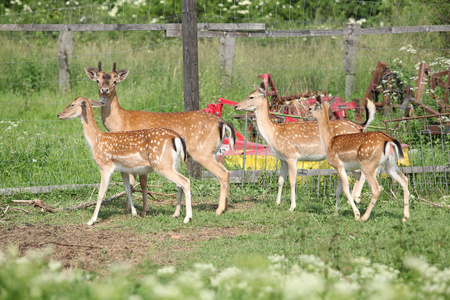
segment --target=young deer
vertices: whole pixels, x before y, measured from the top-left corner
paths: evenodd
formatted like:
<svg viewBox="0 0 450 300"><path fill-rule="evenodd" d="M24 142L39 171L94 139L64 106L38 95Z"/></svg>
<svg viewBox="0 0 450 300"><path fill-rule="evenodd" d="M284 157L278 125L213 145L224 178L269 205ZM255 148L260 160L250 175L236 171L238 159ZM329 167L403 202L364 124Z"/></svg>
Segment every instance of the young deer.
<svg viewBox="0 0 450 300"><path fill-rule="evenodd" d="M178 189L177 206L173 217L178 217L180 213L182 196L184 191L186 203L186 216L183 222L187 224L192 217L190 186L190 180L176 171L179 160L184 162L186 158L185 143L182 137L173 131L163 128L123 132L103 132L97 127L92 106L102 106L101 102L93 101L82 97L78 97L58 115L59 119L64 120L79 117L82 123L86 140L91 149L93 157L101 172L101 183L96 206L93 216L87 225L91 225L96 221L101 204L109 183L110 178L113 172L121 172L128 200L127 202L134 217L137 213L132 201L131 188L128 174L134 174L145 175L154 170L160 175L175 183ZM148 202L144 201L144 212L148 212Z"/></svg>
<svg viewBox="0 0 450 300"><path fill-rule="evenodd" d="M297 160L310 161L320 161L326 159L326 153L321 144L319 137L317 123L313 121L305 121L280 124L274 122L270 119L269 112L269 107L264 84L259 87L255 87L255 90L245 99L235 106L236 110L254 111L258 130L269 146L272 152L281 162L281 168L278 183L278 191L276 203L280 205L282 188L285 180L289 171L291 191L291 203L290 210L292 211L296 208L295 189L295 185L297 177ZM344 120L335 121L331 122L332 130L338 134L351 133L364 131L373 119L375 111L367 111L366 120L363 124L358 124ZM359 197L362 187L360 183L360 189L353 192ZM362 176L360 181L365 182Z"/></svg>
<svg viewBox="0 0 450 300"><path fill-rule="evenodd" d="M101 107L101 114L103 123L108 131L127 131L162 127L170 129L176 132L185 138L187 151L192 158L212 173L219 179L220 185L220 194L219 203L216 213L219 215L228 208L228 204L227 200L229 191L229 171L220 163L216 160L215 155L227 133L230 138L230 145L233 150L235 139L235 133L232 126L220 118L211 114L200 111L196 111L165 113L159 113L140 111L130 111L122 109L119 104L115 88L116 84L125 80L129 73L127 69L116 70L116 63L113 64L113 69L109 74L101 70L101 61L97 68L90 67L85 69L86 73L91 80L97 82L100 100L105 105ZM147 181L145 175L140 175L140 182L142 187Z"/></svg>
<svg viewBox="0 0 450 300"><path fill-rule="evenodd" d="M403 161L404 156L400 142L388 135L382 132L364 132L349 134L337 135L331 131L331 125L328 117L329 109L327 104L317 101L314 108L310 108L312 116L317 119L319 129L319 133L322 144L327 153L327 162L338 171L339 178L338 189L336 193L336 208L343 189L349 200L356 220L360 220L360 214L349 192L348 180L346 171L350 170L361 169L365 175L372 190L372 198L368 207L361 219L365 221L369 219L372 210L381 192L376 177L377 168L381 167L395 180L402 186L404 194L404 212L403 223L409 218L409 198L408 181L407 177L402 174L398 167L398 160ZM366 110L376 109L372 101L367 101Z"/></svg>

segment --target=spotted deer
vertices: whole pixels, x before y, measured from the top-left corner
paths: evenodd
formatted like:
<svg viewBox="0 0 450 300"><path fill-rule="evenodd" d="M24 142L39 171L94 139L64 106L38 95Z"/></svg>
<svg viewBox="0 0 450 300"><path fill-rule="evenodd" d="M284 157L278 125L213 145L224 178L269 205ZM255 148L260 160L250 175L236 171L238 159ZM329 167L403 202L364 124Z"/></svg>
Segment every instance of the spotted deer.
<svg viewBox="0 0 450 300"><path fill-rule="evenodd" d="M186 216L183 223L188 223L192 216L190 185L190 180L177 172L177 166L180 160L184 162L186 158L186 150L184 139L174 131L163 128L122 132L102 132L96 124L92 106L103 106L100 102L78 97L57 116L62 120L80 118L87 142L91 149L93 157L101 172L101 182L97 202L93 216L86 225L91 225L96 222L100 207L113 172L121 172L128 200L127 202L134 217L137 213L132 201L129 174L147 175L150 171L154 171L176 184L178 189L177 204L173 217L178 217L180 213L182 195L185 194L186 207ZM148 202L144 201L144 212L148 211ZM143 188L143 193L146 194L146 184Z"/></svg>
<svg viewBox="0 0 450 300"><path fill-rule="evenodd" d="M403 161L404 155L400 142L392 137L380 131L338 135L331 130L332 126L328 118L329 109L328 104L323 103L318 98L313 108L310 108L311 115L316 119L318 123L320 139L327 154L327 162L337 170L339 177L338 188L336 194L337 204L343 190L348 198L354 213L355 220L360 220L360 213L355 204L352 196L349 191L347 172L356 169L361 169L365 176L372 190L372 198L366 211L361 220L365 221L369 219L372 210L381 192L381 189L376 178L376 173L378 168L382 168L395 180L402 186L404 194L404 216L402 220L405 223L409 217L409 199L408 180L406 176L401 173L398 166L398 160ZM366 110L375 110L375 105L368 99L366 106Z"/></svg>
<svg viewBox="0 0 450 300"><path fill-rule="evenodd" d="M107 73L101 69L101 63L100 61L97 68L91 67L84 69L89 78L97 83L100 100L103 105L101 108L101 114L103 123L108 131L127 131L162 127L170 129L176 132L185 138L187 151L193 159L208 170L218 178L220 183L220 193L219 204L216 212L218 216L227 209L228 205L229 183L229 171L220 163L216 160L215 154L228 133L231 148L234 149L235 137L233 126L220 118L211 114L200 111L174 112L168 113L160 113L141 111L129 111L122 108L119 104L117 94L115 88L116 84L125 80L129 74L129 70L125 69L116 70L116 63L113 64L113 68L111 72ZM141 186L147 183L146 175L139 175Z"/></svg>
<svg viewBox="0 0 450 300"><path fill-rule="evenodd" d="M269 146L273 155L277 157L281 162L281 168L278 183L278 191L276 203L280 205L282 189L286 178L289 172L291 191L291 201L290 210L293 211L296 206L296 194L295 190L297 175L297 161L323 161L326 157L326 153L321 144L317 123L313 121L303 121L287 123L274 123L270 118L268 101L264 84L262 83L260 87L255 86L255 90L234 108L239 111L254 111L255 114L258 131ZM333 131L337 134L353 133L364 131L373 120L376 111L366 111L366 120L363 124L359 124L345 120L332 121L330 124ZM362 176L358 188L353 190L355 194L359 199L364 179Z"/></svg>

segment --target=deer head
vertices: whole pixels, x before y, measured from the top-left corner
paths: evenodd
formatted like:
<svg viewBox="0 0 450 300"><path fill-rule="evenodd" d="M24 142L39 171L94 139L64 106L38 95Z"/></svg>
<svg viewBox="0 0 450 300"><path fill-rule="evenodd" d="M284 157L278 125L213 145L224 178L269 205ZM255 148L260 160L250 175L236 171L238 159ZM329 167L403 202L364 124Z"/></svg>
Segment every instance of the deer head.
<svg viewBox="0 0 450 300"><path fill-rule="evenodd" d="M79 117L86 116L87 102L88 101L90 101L92 106L95 107L104 106L102 103L94 100L88 100L87 98L81 97L77 97L74 101L65 108L58 116L59 120L64 120L71 119Z"/></svg>
<svg viewBox="0 0 450 300"><path fill-rule="evenodd" d="M267 103L265 86L263 81L260 86L261 87L258 87L254 86L255 90L247 97L235 106L235 109L239 111L255 111L259 109L264 103L265 102Z"/></svg>
<svg viewBox="0 0 450 300"><path fill-rule="evenodd" d="M115 88L116 84L125 80L129 73L129 70L125 69L116 70L116 62L113 63L113 70L109 73L102 71L101 66L101 61L98 62L98 68L90 67L85 69L87 76L92 80L97 82L98 88L102 103L105 104L108 99L113 97L116 95Z"/></svg>

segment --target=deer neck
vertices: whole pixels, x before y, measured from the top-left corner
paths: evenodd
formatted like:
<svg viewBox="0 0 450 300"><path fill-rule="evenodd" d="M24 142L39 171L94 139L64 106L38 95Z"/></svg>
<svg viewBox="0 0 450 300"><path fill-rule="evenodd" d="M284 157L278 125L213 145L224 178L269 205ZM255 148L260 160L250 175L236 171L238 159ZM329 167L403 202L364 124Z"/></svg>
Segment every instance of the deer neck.
<svg viewBox="0 0 450 300"><path fill-rule="evenodd" d="M82 115L80 117L81 122L82 122L84 134L87 141L91 149L96 146L97 137L103 132L98 128L98 127L95 121L94 114L92 106L88 105L87 106L85 110L84 110Z"/></svg>
<svg viewBox="0 0 450 300"><path fill-rule="evenodd" d="M278 129L276 125L270 118L269 112L269 108L267 98L265 98L263 104L255 110L256 121L258 129L261 135L266 141L270 145L274 143L276 138L277 133L277 129Z"/></svg>
<svg viewBox="0 0 450 300"><path fill-rule="evenodd" d="M100 94L100 101L106 105L101 107L101 113L102 121L105 127L109 131L122 131L122 119L123 121L122 115L125 110L120 107L118 100L117 94L114 92L111 96L105 97Z"/></svg>
<svg viewBox="0 0 450 300"><path fill-rule="evenodd" d="M331 127L330 121L328 117L328 111L325 111L327 112L320 116L322 117L317 118L320 141L326 153L327 151L331 140L334 136L331 131Z"/></svg>

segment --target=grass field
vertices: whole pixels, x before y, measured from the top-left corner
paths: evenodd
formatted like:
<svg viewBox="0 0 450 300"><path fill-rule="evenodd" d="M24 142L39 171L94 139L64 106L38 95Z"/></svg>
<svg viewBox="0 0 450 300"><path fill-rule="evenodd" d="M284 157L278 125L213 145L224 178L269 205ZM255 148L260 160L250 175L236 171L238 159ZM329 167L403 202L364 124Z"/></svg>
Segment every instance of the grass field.
<svg viewBox="0 0 450 300"><path fill-rule="evenodd" d="M403 208L400 199L395 200L383 193L368 222L363 223L354 221L351 207L342 200L339 217L334 216L334 200L332 196L319 197L309 194L307 188L300 188L297 212L289 212L288 192L279 206L275 205L275 191L232 185L229 211L221 216L215 216L218 194L218 184L193 181L193 218L191 223L183 224L182 219L171 218L176 201L174 197L155 196L157 200L150 200L150 214L144 218L123 214L124 197L103 205L99 215L99 223L89 228L83 226L91 216L94 208L50 214L28 206L14 206L10 201L18 196L2 197L2 202L12 205L0 224L0 250L14 257L36 249L53 249L44 261L33 258L30 262L0 259L3 266L0 277L5 280L1 286L11 292L15 290L10 280L15 279L31 289L29 294L23 289L21 295L32 295L33 288L54 296L57 290L69 300L79 293L101 299L110 297L109 289L115 290L118 296L139 294L146 298L155 293L162 299L173 299L159 295L153 284L160 285L178 295L198 297L202 289L216 295L212 299L243 299L274 290L261 299L272 298L281 299L288 295L297 295L301 298L344 298L348 297L367 298L397 294L419 299L425 295L448 295L448 290L438 288L428 291L426 282L448 286L448 271L450 258L449 229L447 225L450 219L447 209L439 209L411 198L411 219L404 225L401 221ZM67 207L87 201L93 189L85 189L36 195L22 195L20 199L33 199L37 197L53 207ZM176 187L157 181L151 183L165 187L150 187L151 191L168 194L176 192ZM194 282L198 272L202 273L199 290L191 290L183 278L194 276L189 282ZM18 264L29 273L6 273ZM39 289L37 282L45 283L56 275L59 279L49 287L43 283ZM363 214L368 201L367 191L359 208ZM60 267L75 270L65 275L57 275ZM107 196L122 191L122 186L113 186ZM152 291L149 295L141 294L143 286ZM341 284L353 286L350 290L338 288ZM74 287L80 287L75 294L68 292ZM1 299L12 299L12 294L7 294ZM140 210L143 206L138 199L137 206ZM224 280L220 285L214 285L217 280ZM88 274L99 274L100 278L93 277ZM100 287L106 289L97 296ZM48 263L49 258L59 262ZM297 286L291 292L290 284ZM433 267L425 268L427 262Z"/></svg>

